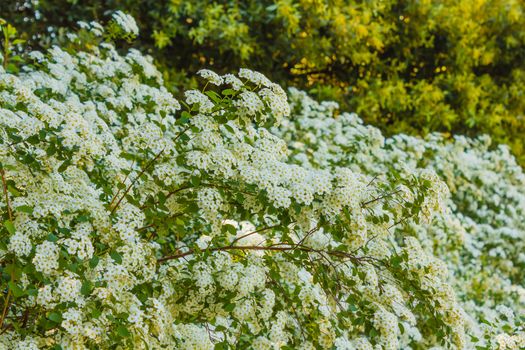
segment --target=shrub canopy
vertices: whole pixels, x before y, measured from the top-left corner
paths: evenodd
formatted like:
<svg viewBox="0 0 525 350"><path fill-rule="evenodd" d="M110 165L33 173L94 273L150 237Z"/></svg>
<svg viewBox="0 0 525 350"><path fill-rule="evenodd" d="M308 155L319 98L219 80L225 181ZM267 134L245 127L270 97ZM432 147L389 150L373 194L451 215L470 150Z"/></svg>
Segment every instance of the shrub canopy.
<svg viewBox="0 0 525 350"><path fill-rule="evenodd" d="M336 102L316 102L305 93L292 89L289 94L262 74L242 68L235 74L220 75L208 70L200 70L201 89L186 90L179 101L168 91L152 60L133 48L123 55L99 36L107 29L108 35L134 36L135 24L125 13L116 13L108 29L92 22L70 36L70 48L53 47L45 53L33 51L19 73L0 72L0 173L2 182L0 244L3 312L0 317L0 349L64 348L209 349L271 349L274 345L286 349L424 349L439 347L516 349L525 346L524 313L525 176L505 145L489 151L489 138L447 140L436 134L424 139L401 135L385 139L377 128L364 125L356 114L336 113Z"/></svg>

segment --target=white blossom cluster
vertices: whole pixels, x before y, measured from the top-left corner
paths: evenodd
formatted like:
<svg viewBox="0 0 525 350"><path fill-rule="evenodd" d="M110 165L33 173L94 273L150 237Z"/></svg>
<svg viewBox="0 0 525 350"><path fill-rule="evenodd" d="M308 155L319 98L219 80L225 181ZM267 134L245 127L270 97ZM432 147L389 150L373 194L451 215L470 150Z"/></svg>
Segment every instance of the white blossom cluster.
<svg viewBox="0 0 525 350"><path fill-rule="evenodd" d="M139 33L139 29L134 18L128 14L125 13L119 10L114 13L113 12L112 18L122 31L127 34L134 36L137 36Z"/></svg>
<svg viewBox="0 0 525 350"><path fill-rule="evenodd" d="M122 57L109 42L71 55L57 47L36 56L39 64L16 75L0 71L0 160L4 193L0 198L3 225L0 252L3 279L1 300L8 312L2 318L0 348L29 349L60 347L64 349L116 348L149 349L279 349L358 349L521 348L525 340L520 318L524 309L524 249L525 177L505 148L489 150L486 140L456 139L453 143L434 135L425 140L399 135L385 140L377 129L364 125L355 114L336 114L337 105L331 102L317 103L301 92L291 89L290 97L262 74L246 69L222 76L205 69L197 74L208 83L200 90L187 90L180 104L167 90L151 59L134 50ZM136 33L129 19L123 14L115 14L131 32Z"/></svg>

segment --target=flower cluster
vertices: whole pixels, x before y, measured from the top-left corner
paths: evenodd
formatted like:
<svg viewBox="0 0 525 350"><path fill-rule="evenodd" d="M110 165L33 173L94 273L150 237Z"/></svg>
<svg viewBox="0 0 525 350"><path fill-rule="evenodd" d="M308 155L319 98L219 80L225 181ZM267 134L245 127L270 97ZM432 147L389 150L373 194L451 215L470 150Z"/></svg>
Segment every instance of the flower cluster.
<svg viewBox="0 0 525 350"><path fill-rule="evenodd" d="M133 17L121 11L115 11L117 12L113 13L112 18L118 27L125 33L132 36L137 36L139 33L139 29Z"/></svg>

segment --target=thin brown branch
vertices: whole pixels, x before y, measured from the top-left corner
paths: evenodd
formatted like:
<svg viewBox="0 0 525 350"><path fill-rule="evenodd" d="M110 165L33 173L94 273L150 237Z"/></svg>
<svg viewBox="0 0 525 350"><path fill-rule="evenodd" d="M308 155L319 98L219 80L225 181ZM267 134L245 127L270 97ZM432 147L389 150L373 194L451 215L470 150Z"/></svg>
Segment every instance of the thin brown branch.
<svg viewBox="0 0 525 350"><path fill-rule="evenodd" d="M282 226L280 225L272 225L274 226L265 227L254 231L243 235L234 239L231 243L230 246L234 246L235 243L242 239L254 234L265 231Z"/></svg>
<svg viewBox="0 0 525 350"><path fill-rule="evenodd" d="M367 187L369 187L379 176L379 174L378 174L374 176L369 182L366 186Z"/></svg>
<svg viewBox="0 0 525 350"><path fill-rule="evenodd" d="M317 231L321 228L319 224L318 226L317 226L313 229L307 232L307 234L296 244L298 245L302 245L305 240L312 234Z"/></svg>
<svg viewBox="0 0 525 350"><path fill-rule="evenodd" d="M283 252L297 250L305 252L321 254L321 253L341 258L346 258L354 262L366 261L369 262L375 261L376 262L381 262L380 260L372 257L359 257L343 251L336 251L334 250L330 251L320 250L301 245L293 244L283 243L270 246L233 246L231 245L220 247L205 249L209 252L219 251L240 250L249 251L247 250L268 251L278 251ZM182 258L196 253L196 250L191 249L186 252L163 257L157 260L158 263L162 263L170 260Z"/></svg>
<svg viewBox="0 0 525 350"><path fill-rule="evenodd" d="M123 184L125 185L125 183L127 180L132 171L135 161L133 161L133 162L130 169L128 175L127 173L122 183ZM110 208L113 204L113 203L120 193L121 191L121 189L118 189L117 193L115 195L112 199L109 205Z"/></svg>
<svg viewBox="0 0 525 350"><path fill-rule="evenodd" d="M402 223L411 218L416 215L414 214L412 214L406 217L404 217L398 221L394 223L390 226L389 225L388 230L396 226L401 223Z"/></svg>
<svg viewBox="0 0 525 350"><path fill-rule="evenodd" d="M185 186L181 187L175 190L171 191L166 195L166 199L167 199L173 195L179 192L187 189L194 188L194 186Z"/></svg>
<svg viewBox="0 0 525 350"><path fill-rule="evenodd" d="M115 205L111 211L112 215L116 210L120 204L121 202L129 192L138 179L146 172L149 168L161 155L164 151L164 147L150 162L146 165L127 188L126 190Z"/></svg>
<svg viewBox="0 0 525 350"><path fill-rule="evenodd" d="M9 309L11 293L11 288L8 288L8 292L5 299L4 306L0 320L0 329L4 328L3 327L4 321L6 317L7 313ZM12 269L11 274L11 281L14 281L14 272Z"/></svg>
<svg viewBox="0 0 525 350"><path fill-rule="evenodd" d="M367 206L384 198L386 198L394 195L402 191L399 188L398 190L384 194L378 197L372 199L368 201L364 202L361 203L361 207L363 208Z"/></svg>
<svg viewBox="0 0 525 350"><path fill-rule="evenodd" d="M181 136L188 130L192 127L191 126L190 124L189 126L182 130L173 140L174 141L175 141Z"/></svg>
<svg viewBox="0 0 525 350"><path fill-rule="evenodd" d="M2 182L4 195L5 195L6 202L8 214L10 220L13 221L13 217L12 210L10 204L9 196L8 192L7 183L5 177L5 172L3 168L0 168L0 174Z"/></svg>

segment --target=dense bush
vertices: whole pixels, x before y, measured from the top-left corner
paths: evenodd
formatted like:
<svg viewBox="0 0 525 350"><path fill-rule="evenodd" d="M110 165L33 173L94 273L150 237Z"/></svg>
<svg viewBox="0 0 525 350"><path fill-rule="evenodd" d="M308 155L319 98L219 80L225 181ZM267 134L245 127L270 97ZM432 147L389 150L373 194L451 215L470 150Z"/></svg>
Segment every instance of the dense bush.
<svg viewBox="0 0 525 350"><path fill-rule="evenodd" d="M282 84L306 88L319 98L336 99L346 109L354 110L368 122L391 134L398 132L421 133L432 131L445 131L473 135L488 132L496 142L506 142L522 163L525 159L522 139L525 132L523 86L525 82L525 19L523 2L512 0L407 0L336 1L316 0L265 0L235 1L182 0L162 1L99 0L85 1L56 0L38 2L32 5L25 1L4 1L1 13L29 34L38 34L40 44L48 45L52 39L47 28L70 28L78 20L107 19L112 10L122 9L132 13L138 20L143 31L137 43L144 50L149 50L162 65L171 69L171 75L167 82L174 90L188 85L187 78L205 65L223 73L245 66L258 70ZM61 30L53 30L60 39Z"/></svg>
<svg viewBox="0 0 525 350"><path fill-rule="evenodd" d="M100 37L128 37L136 34L133 19L117 12L108 28L84 23L80 32L68 35L70 47L31 52L20 72L0 72L0 160L2 220L0 250L2 284L0 326L0 349L83 348L271 349L276 346L285 349L410 349L446 348L517 349L525 346L524 315L525 176L505 146L490 151L488 138L446 140L436 134L423 139L400 135L385 139L377 128L365 126L355 114L334 114L338 107L334 102L317 103L303 92L293 89L288 93L259 73L242 68L237 74L219 75L206 69L198 72L203 88L185 91L179 102L169 93L151 59L133 49L122 55Z"/></svg>
<svg viewBox="0 0 525 350"><path fill-rule="evenodd" d="M435 293L419 279L427 278L439 289L449 290L441 263L425 254L414 239L389 247L389 228L402 221L429 221L435 211L442 211L447 187L430 171L418 171L402 177L386 174L380 182L345 167L308 168L289 163L287 144L269 131L291 113L285 92L260 73L241 69L238 75L220 76L205 70L199 73L207 82L202 90L186 90L183 107L167 92L155 67L135 49L121 57L109 43L103 43L89 51L66 52L55 46L46 54L31 52L32 64L26 64L21 74L2 73L0 77L2 112L1 174L3 187L2 270L5 286L1 342L7 347L31 348L59 344L64 348L100 347L210 349L214 346L265 349L274 344L296 348L344 346L351 339L369 335L371 341L392 348L398 345L398 315L415 328L419 318L422 332L437 331L443 343L462 343L464 331L454 294ZM413 271L409 256L425 258L438 270ZM115 25L124 23L124 32L133 32L128 18L119 13ZM101 32L100 26L82 25L96 34ZM81 46L82 35L68 37ZM402 208L416 215L410 219Z"/></svg>
<svg viewBox="0 0 525 350"><path fill-rule="evenodd" d="M453 287L465 314L464 321L471 341L486 338L486 343L477 346L481 349L522 349L525 345L523 322L525 313L525 277L523 273L525 266L525 226L522 219L525 214L525 175L506 146L500 146L491 151L491 139L485 136L475 139L458 136L452 141L435 134L422 139L399 134L385 140L376 128L364 125L356 115L334 116L332 103L316 103L303 92L291 90L292 115L280 130L273 130L277 135L285 139L289 145L293 162L312 168L324 168L335 164L349 167L355 171L377 176L392 172L403 173L417 169L433 169L448 184L451 194L447 204L448 209L428 225L411 224L397 227L394 234L398 241L411 237L417 237L425 251L445 262L449 271L448 280ZM466 349L475 348L475 344L467 344ZM426 269L423 263L420 268Z"/></svg>

